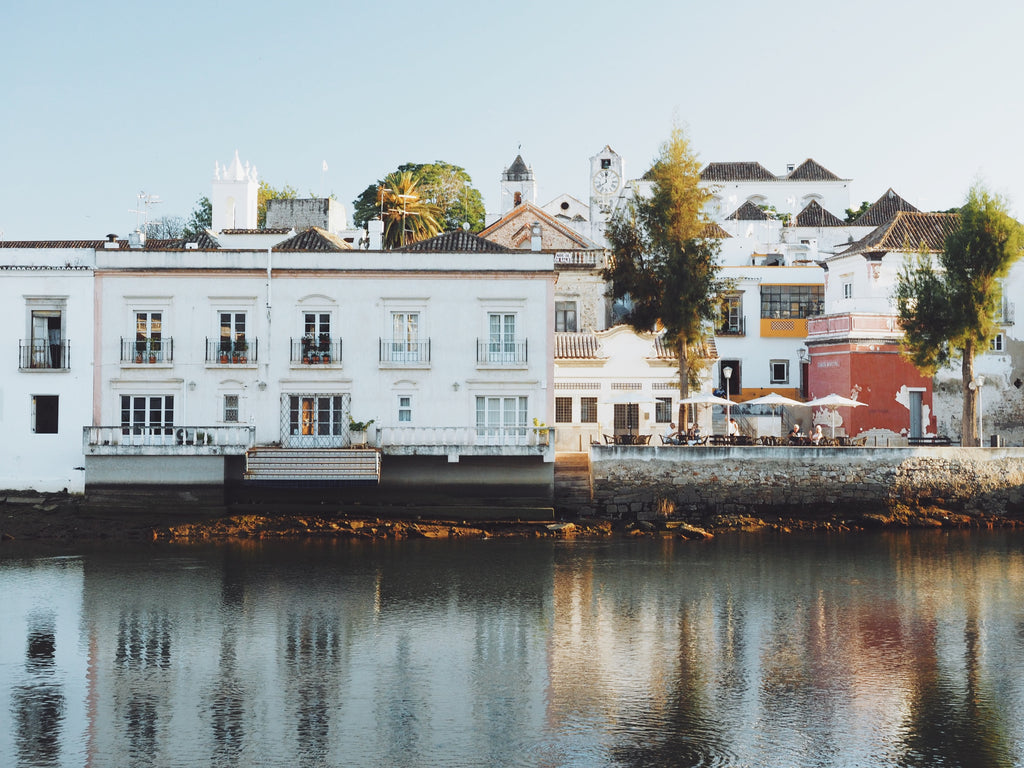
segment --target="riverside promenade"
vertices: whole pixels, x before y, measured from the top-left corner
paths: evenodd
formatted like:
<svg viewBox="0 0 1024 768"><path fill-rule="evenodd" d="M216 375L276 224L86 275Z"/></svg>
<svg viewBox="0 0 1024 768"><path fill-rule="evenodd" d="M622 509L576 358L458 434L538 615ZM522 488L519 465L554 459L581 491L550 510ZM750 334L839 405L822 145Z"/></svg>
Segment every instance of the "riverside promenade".
<svg viewBox="0 0 1024 768"><path fill-rule="evenodd" d="M721 515L740 516L774 515L801 518L832 517L846 513L861 515L867 510L890 511L897 508L934 508L965 516L994 515L1014 519L1024 518L1024 448L900 447L740 447L592 446L590 452L593 513L613 519L655 520L661 518L681 518L702 523Z"/></svg>

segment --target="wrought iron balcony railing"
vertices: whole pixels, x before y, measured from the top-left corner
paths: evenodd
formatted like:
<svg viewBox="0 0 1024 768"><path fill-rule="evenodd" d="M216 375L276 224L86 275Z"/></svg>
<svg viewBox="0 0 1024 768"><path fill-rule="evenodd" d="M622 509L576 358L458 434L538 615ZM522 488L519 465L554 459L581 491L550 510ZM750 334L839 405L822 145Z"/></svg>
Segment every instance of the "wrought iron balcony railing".
<svg viewBox="0 0 1024 768"><path fill-rule="evenodd" d="M205 362L225 365L230 364L252 364L258 361L258 339L230 341L206 338Z"/></svg>
<svg viewBox="0 0 1024 768"><path fill-rule="evenodd" d="M477 339L477 364L507 365L524 364L528 362L528 341L485 341Z"/></svg>
<svg viewBox="0 0 1024 768"><path fill-rule="evenodd" d="M152 338L140 339L126 339L121 338L121 363L150 364L171 363L173 360L173 339L169 337L156 339Z"/></svg>
<svg viewBox="0 0 1024 768"><path fill-rule="evenodd" d="M337 338L333 339L327 338L314 339L302 338L290 340L290 363L306 365L325 365L332 364L336 365L342 363L342 340Z"/></svg>
<svg viewBox="0 0 1024 768"><path fill-rule="evenodd" d="M55 343L37 340L21 340L19 354L19 368L24 369L36 369L65 370L70 368L70 344L66 340Z"/></svg>
<svg viewBox="0 0 1024 768"><path fill-rule="evenodd" d="M431 361L430 339L425 340L379 339L379 362L386 363L425 364Z"/></svg>

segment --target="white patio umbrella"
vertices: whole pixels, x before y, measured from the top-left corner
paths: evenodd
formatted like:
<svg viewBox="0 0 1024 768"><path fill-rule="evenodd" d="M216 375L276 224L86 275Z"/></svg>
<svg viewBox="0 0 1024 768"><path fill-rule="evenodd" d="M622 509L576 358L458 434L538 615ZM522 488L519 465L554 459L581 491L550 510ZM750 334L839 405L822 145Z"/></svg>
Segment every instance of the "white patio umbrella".
<svg viewBox="0 0 1024 768"><path fill-rule="evenodd" d="M824 407L830 410L830 425L832 438L835 438L834 429L834 418L837 407L850 407L867 406L867 403L862 402L838 395L833 393L804 403L807 407Z"/></svg>
<svg viewBox="0 0 1024 768"><path fill-rule="evenodd" d="M714 395L709 393L699 393L677 401L681 404L704 405L712 406L715 405L729 406L733 405L732 401ZM683 430L683 425L680 425L680 429Z"/></svg>
<svg viewBox="0 0 1024 768"><path fill-rule="evenodd" d="M746 401L744 401L744 405L767 405L771 407L773 418L775 414L775 408L782 405L795 406L803 406L807 404L773 392L766 395ZM780 436L781 434L781 425L780 427Z"/></svg>

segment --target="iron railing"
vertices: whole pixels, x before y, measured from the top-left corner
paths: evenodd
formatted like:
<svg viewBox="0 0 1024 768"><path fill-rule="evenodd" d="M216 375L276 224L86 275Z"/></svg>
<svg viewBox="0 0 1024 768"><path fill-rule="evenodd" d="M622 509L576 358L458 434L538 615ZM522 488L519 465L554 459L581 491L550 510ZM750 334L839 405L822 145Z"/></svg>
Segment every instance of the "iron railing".
<svg viewBox="0 0 1024 768"><path fill-rule="evenodd" d="M290 362L295 364L314 365L340 364L342 360L342 339L326 339L322 338L317 340L306 338L293 339L290 342Z"/></svg>
<svg viewBox="0 0 1024 768"><path fill-rule="evenodd" d="M248 340L238 340L232 341L220 339L211 339L207 337L206 344L205 359L206 363L229 364L241 364L256 363L258 359L258 339Z"/></svg>
<svg viewBox="0 0 1024 768"><path fill-rule="evenodd" d="M423 364L431 362L431 351L430 338L422 341L416 340L394 339L379 339L379 361L387 363L404 363Z"/></svg>
<svg viewBox="0 0 1024 768"><path fill-rule="evenodd" d="M746 336L745 321L745 317L741 317L722 322L722 324L715 329L715 335L722 336Z"/></svg>
<svg viewBox="0 0 1024 768"><path fill-rule="evenodd" d="M173 339L169 337L157 339L150 338L142 339L126 339L121 337L121 363L149 364L168 363L173 362Z"/></svg>
<svg viewBox="0 0 1024 768"><path fill-rule="evenodd" d="M528 341L486 341L477 339L477 363L502 365L525 364L528 360Z"/></svg>
<svg viewBox="0 0 1024 768"><path fill-rule="evenodd" d="M19 354L19 368L24 369L38 369L65 370L70 368L70 343L65 340L54 344L47 341L35 340L21 340Z"/></svg>

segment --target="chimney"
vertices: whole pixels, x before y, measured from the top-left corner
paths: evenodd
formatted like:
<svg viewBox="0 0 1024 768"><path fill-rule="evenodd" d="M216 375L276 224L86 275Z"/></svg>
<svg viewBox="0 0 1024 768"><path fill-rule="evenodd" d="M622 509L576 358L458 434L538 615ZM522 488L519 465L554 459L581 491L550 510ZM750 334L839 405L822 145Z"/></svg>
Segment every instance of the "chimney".
<svg viewBox="0 0 1024 768"><path fill-rule="evenodd" d="M384 225L383 221L378 218L374 218L367 222L368 250L382 250L383 246L383 237Z"/></svg>
<svg viewBox="0 0 1024 768"><path fill-rule="evenodd" d="M795 166L796 167L794 163L788 163L786 167L787 167L787 173L791 173L795 170Z"/></svg>
<svg viewBox="0 0 1024 768"><path fill-rule="evenodd" d="M531 226L531 251L538 252L542 249L541 227L539 222L534 221Z"/></svg>
<svg viewBox="0 0 1024 768"><path fill-rule="evenodd" d="M112 233L107 235L107 241L102 245L106 249L119 249L118 235Z"/></svg>
<svg viewBox="0 0 1024 768"><path fill-rule="evenodd" d="M134 232L130 233L128 239L130 248L137 249L144 247L146 239L145 231L135 230Z"/></svg>

